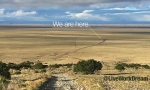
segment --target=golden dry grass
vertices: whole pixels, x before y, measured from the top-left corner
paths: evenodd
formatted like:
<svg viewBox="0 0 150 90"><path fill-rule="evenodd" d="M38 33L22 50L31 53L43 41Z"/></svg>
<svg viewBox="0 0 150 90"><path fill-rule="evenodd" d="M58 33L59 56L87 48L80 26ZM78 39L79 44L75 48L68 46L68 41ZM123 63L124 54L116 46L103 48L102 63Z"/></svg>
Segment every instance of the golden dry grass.
<svg viewBox="0 0 150 90"><path fill-rule="evenodd" d="M46 70L46 72L41 73L40 70L36 70L36 71L40 71L38 72L40 73L35 73L35 70L34 70L32 69L22 69L21 72L21 74L14 74L13 72L17 71L15 70L10 70L11 74L11 80L9 84L8 85L6 90L38 90L38 87L43 84L46 80L47 82L47 79L51 77L51 73L49 69Z"/></svg>
<svg viewBox="0 0 150 90"><path fill-rule="evenodd" d="M76 78L76 82L78 83L78 87L83 90L150 90L150 85L149 87L150 81L150 77L149 74L150 74L149 70L143 69L136 69L138 70L132 69L127 69L124 71L120 72L116 70L113 70L113 68L110 70L101 70L99 74L98 75L94 74L92 75L88 75L72 74L73 73L69 74L69 75ZM111 78L110 82L108 79L107 81L105 80L104 79L105 76L119 77L120 76L129 77L127 76L133 77L131 76L140 77L148 77L149 79L148 81L128 81L130 80L122 81L113 81Z"/></svg>
<svg viewBox="0 0 150 90"><path fill-rule="evenodd" d="M150 34L150 29L146 28L93 28L102 38L103 39L108 39L103 44L91 47L86 48L69 54L61 57L58 56L60 56L67 52L75 50L75 39L76 41L76 49L84 47L89 45L93 45L98 43L103 40L99 40L97 36L91 31L87 28L19 28L15 29L15 28L10 29L4 28L5 29L0 29L0 59L4 62L14 62L16 63L29 60L30 61L35 61L39 60L45 63L53 64L54 63L74 63L79 61L80 60L94 59L99 60L106 62L114 62L121 61L125 62L144 63L149 64L150 62L149 58L150 48L149 49L150 44L149 39L150 41L149 32Z"/></svg>
<svg viewBox="0 0 150 90"><path fill-rule="evenodd" d="M108 74L121 73L115 70L114 69L114 65L119 61L128 63L132 63L149 64L150 66L150 59L149 61L150 55L150 39L149 35L150 33L150 29L148 28L92 28L103 38L101 39L106 39L106 41L100 45L96 45L97 44L103 40L99 40L97 36L88 28L14 28L10 29L6 28L1 28L0 31L0 59L4 62L10 62L19 63L23 61L30 61L34 62L38 60L42 61L44 63L52 64L59 63L63 64L64 63L75 63L81 60L93 59L97 60L102 61L104 62L104 66L101 72L99 73L104 74ZM96 77L97 76L93 75L86 78L84 75L83 78L79 78L78 82L82 83L83 87L84 87L91 84L96 85L96 86L96 88L102 88L101 85L104 85L103 88L110 88L106 90L123 90L122 88L126 88L124 90L143 89L148 90L149 88L150 87L143 88L145 87L140 87L142 85L147 85L150 83L148 82L134 82L136 83L128 82L106 82L98 81L97 82L98 78L102 79L102 77L100 74L97 79L92 79ZM149 71L145 70L136 71L134 70L126 70L123 72L128 73L132 73L132 75L146 76L150 74ZM88 46L90 45L95 45L97 46L94 46L82 49L75 52L68 53L68 52L84 47ZM90 86L87 88L91 88L95 87L95 86ZM129 88L131 87L135 87L137 88ZM92 82L91 80L87 78L91 78ZM35 83L37 82L31 82L33 83L31 84ZM126 87L121 86L126 85ZM75 48L75 44L76 42L76 46ZM135 86L138 86L138 84L139 88ZM31 75L34 76L35 78L35 75ZM66 55L64 54L67 53Z"/></svg>

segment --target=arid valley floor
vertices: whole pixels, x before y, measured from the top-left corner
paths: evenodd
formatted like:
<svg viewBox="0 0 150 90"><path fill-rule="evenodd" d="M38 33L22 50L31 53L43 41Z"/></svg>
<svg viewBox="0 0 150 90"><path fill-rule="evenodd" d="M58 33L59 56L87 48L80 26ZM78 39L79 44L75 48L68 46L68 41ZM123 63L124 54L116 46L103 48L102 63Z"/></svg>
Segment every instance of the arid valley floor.
<svg viewBox="0 0 150 90"><path fill-rule="evenodd" d="M150 59L149 61L150 55L150 38L149 36L150 32L150 28L91 28L102 38L100 39L88 28L1 28L0 31L0 60L4 62L14 62L16 63L24 61L34 61L32 62L39 60L43 62L44 63L52 64L57 63L75 63L81 60L93 59L106 62L116 62L120 61L130 63L132 62L135 63L150 64ZM98 43L103 42L101 41L105 40L104 42L98 45Z"/></svg>
<svg viewBox="0 0 150 90"><path fill-rule="evenodd" d="M48 65L57 64L77 63L78 61L92 59L99 61L101 61L103 65L102 70L98 71L91 75L83 75L77 74L73 72L72 68L61 67L57 69L53 69L49 68L45 69L44 68L45 72L42 72L42 70L32 69L10 70L11 76L11 81L8 87L4 86L4 90L36 90L41 85L40 90L48 90L53 89L60 90L59 88L66 90L65 88L78 87L73 89L67 89L70 90L150 90L150 81L106 81L102 78L107 75L116 76L131 76L146 77L150 78L150 69L139 68L139 69L132 68L128 68L121 72L114 69L115 65L119 62L128 63L137 63L143 65L150 65L150 28L130 27L91 27L98 35L98 36L89 28L47 28L41 27L35 28L9 27L0 27L0 61L7 63L11 62L14 63L20 63L24 61L28 61L35 62L39 61L43 63ZM43 84L43 86L41 86L47 79L50 79L47 84ZM16 72L21 72L17 75ZM57 82L54 84L51 82ZM46 87L48 89L42 89Z"/></svg>

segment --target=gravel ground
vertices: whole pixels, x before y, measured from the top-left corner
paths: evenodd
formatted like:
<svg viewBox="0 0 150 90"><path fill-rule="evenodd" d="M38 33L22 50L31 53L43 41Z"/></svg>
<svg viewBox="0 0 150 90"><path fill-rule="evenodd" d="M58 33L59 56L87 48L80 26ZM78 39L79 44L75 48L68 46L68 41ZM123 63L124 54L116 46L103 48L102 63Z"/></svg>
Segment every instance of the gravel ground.
<svg viewBox="0 0 150 90"><path fill-rule="evenodd" d="M80 90L75 86L77 86L77 82L76 84L75 79L69 77L67 74L63 73L59 73L57 74L52 74L52 78L50 79L46 82L40 87L39 86L39 90Z"/></svg>

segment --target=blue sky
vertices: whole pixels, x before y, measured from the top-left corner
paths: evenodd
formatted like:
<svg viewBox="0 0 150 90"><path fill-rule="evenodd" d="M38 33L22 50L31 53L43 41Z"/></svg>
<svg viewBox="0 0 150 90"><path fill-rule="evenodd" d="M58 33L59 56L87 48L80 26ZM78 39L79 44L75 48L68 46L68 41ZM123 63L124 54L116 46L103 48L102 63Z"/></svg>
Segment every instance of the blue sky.
<svg viewBox="0 0 150 90"><path fill-rule="evenodd" d="M96 24L150 24L150 1L146 0L85 0L36 0L24 0L26 1L20 0L0 0L0 23L3 24L52 24L53 21L68 22L86 22Z"/></svg>

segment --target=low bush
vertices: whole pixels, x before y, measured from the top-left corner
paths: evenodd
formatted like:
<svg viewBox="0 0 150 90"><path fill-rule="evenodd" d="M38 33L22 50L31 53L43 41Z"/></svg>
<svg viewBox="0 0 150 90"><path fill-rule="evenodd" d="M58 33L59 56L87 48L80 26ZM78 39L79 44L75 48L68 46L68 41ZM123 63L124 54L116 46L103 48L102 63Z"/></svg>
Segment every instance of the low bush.
<svg viewBox="0 0 150 90"><path fill-rule="evenodd" d="M21 70L19 69L23 68L27 69L32 67L34 63L29 61L25 61L27 62L22 62L18 64L12 63L8 63L7 65L10 69Z"/></svg>
<svg viewBox="0 0 150 90"><path fill-rule="evenodd" d="M48 68L48 65L43 65L43 68Z"/></svg>
<svg viewBox="0 0 150 90"><path fill-rule="evenodd" d="M38 69L44 69L45 68L43 64L39 61L37 62L33 65L33 68Z"/></svg>
<svg viewBox="0 0 150 90"><path fill-rule="evenodd" d="M40 72L36 70L33 72L38 73Z"/></svg>
<svg viewBox="0 0 150 90"><path fill-rule="evenodd" d="M120 71L126 70L125 69L125 67L121 64L117 64L115 67L115 69L119 70Z"/></svg>
<svg viewBox="0 0 150 90"><path fill-rule="evenodd" d="M125 68L130 68L137 69L142 68L146 69L150 69L150 66L146 65L143 65L131 63L132 64L123 63L119 62L121 63L117 63L115 67L115 69L120 70L125 70Z"/></svg>
<svg viewBox="0 0 150 90"><path fill-rule="evenodd" d="M101 62L97 61L93 60L95 59L89 59L91 60L83 61L79 61L75 66L74 64L74 68L73 71L76 72L80 72L84 74L92 74L95 72L93 71L100 70L101 70L102 66Z"/></svg>
<svg viewBox="0 0 150 90"><path fill-rule="evenodd" d="M137 69L142 66L140 64L136 64L132 63L133 64L128 64L128 68L133 68Z"/></svg>
<svg viewBox="0 0 150 90"><path fill-rule="evenodd" d="M65 67L69 68L74 65L70 63L67 64L57 64L49 65L50 68L58 68L62 66L67 66Z"/></svg>
<svg viewBox="0 0 150 90"><path fill-rule="evenodd" d="M146 65L142 65L142 67L146 69L150 69L150 66Z"/></svg>
<svg viewBox="0 0 150 90"><path fill-rule="evenodd" d="M9 83L9 82L5 77L1 76L0 77L0 90L5 90Z"/></svg>
<svg viewBox="0 0 150 90"><path fill-rule="evenodd" d="M23 62L17 65L21 68L27 68L25 69L30 68L32 67L34 63L29 61L25 61L27 62Z"/></svg>
<svg viewBox="0 0 150 90"><path fill-rule="evenodd" d="M19 71L17 71L13 74L21 74L21 72Z"/></svg>
<svg viewBox="0 0 150 90"><path fill-rule="evenodd" d="M69 68L73 66L75 64L69 63L68 64L64 64L65 67L66 65L68 69Z"/></svg>
<svg viewBox="0 0 150 90"><path fill-rule="evenodd" d="M19 65L18 65L14 63L8 63L7 65L9 69L11 69L20 70L20 69Z"/></svg>
<svg viewBox="0 0 150 90"><path fill-rule="evenodd" d="M8 79L12 78L11 77L8 66L7 65L7 64L0 61L0 75Z"/></svg>
<svg viewBox="0 0 150 90"><path fill-rule="evenodd" d="M42 73L46 72L46 69L42 69L41 72Z"/></svg>
<svg viewBox="0 0 150 90"><path fill-rule="evenodd" d="M49 65L50 68L58 68L63 65L61 64L55 64L53 65Z"/></svg>

